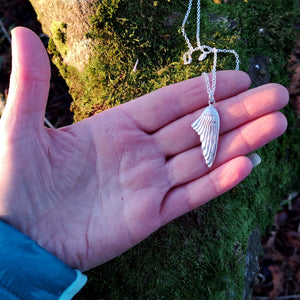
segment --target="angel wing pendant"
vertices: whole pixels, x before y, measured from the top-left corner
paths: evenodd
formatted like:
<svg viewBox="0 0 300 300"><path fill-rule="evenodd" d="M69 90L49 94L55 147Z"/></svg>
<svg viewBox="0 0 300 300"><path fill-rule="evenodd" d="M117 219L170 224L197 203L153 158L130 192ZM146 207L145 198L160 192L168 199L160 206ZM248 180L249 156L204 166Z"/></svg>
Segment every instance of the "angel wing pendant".
<svg viewBox="0 0 300 300"><path fill-rule="evenodd" d="M219 115L216 109L211 105L205 109L197 120L192 123L192 128L197 132L200 137L201 145L206 164L210 168L214 162L217 150L219 135L220 122Z"/></svg>

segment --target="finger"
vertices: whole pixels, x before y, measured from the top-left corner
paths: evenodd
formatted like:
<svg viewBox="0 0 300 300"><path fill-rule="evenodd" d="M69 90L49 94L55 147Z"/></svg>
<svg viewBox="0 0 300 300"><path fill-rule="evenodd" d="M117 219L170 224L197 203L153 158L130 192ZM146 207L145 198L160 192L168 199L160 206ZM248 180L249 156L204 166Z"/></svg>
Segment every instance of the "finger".
<svg viewBox="0 0 300 300"><path fill-rule="evenodd" d="M220 134L231 130L259 117L282 108L288 103L289 95L286 89L280 85L276 84L269 84L242 93L233 97L217 103L216 107L220 116ZM191 129L191 125L200 115L202 111L198 111L182 118L163 128L153 135L159 148L167 157L175 155L193 147L200 143L199 135Z"/></svg>
<svg viewBox="0 0 300 300"><path fill-rule="evenodd" d="M263 146L272 140L278 137L284 133L287 127L287 122L285 116L278 112L274 112L246 124L225 134L220 138L219 147L216 158L211 170L216 168L225 162L238 156L243 156L248 154ZM175 156L166 163L169 180L172 186L177 186L194 180L202 176L208 172L208 168L203 157L201 147L198 146Z"/></svg>
<svg viewBox="0 0 300 300"><path fill-rule="evenodd" d="M251 161L246 157L237 157L225 163L206 175L196 180L173 189L168 193L161 205L161 220L162 224L165 224L189 211L198 207L229 190L239 183L250 174L252 167Z"/></svg>
<svg viewBox="0 0 300 300"><path fill-rule="evenodd" d="M50 72L50 66L48 57L45 49L38 36L27 28L17 27L12 32L12 71L10 81L9 93L7 103L3 117L3 121L8 131L10 131L21 134L25 130L27 131L36 126L42 126L49 88Z"/></svg>
<svg viewBox="0 0 300 300"><path fill-rule="evenodd" d="M174 84L158 90L122 105L120 108L135 122L138 127L144 131L149 133L153 132L175 120L202 107L207 105L208 101L207 89L205 83L204 76L190 79L180 83ZM222 71L217 73L217 84L215 96L216 101L233 96L249 88L250 84L250 80L247 74L240 71Z"/></svg>

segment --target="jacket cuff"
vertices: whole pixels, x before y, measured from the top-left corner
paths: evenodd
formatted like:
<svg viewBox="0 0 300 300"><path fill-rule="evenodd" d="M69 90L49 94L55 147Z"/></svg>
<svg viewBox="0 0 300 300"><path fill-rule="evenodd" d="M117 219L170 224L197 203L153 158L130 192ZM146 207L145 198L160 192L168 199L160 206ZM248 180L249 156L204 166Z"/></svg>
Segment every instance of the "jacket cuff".
<svg viewBox="0 0 300 300"><path fill-rule="evenodd" d="M18 299L31 300L39 299L50 300L58 299L63 300L71 299L86 283L87 277L77 270L73 269L60 260L55 256L41 247L35 242L25 235L3 221L0 221L0 299L14 300Z"/></svg>

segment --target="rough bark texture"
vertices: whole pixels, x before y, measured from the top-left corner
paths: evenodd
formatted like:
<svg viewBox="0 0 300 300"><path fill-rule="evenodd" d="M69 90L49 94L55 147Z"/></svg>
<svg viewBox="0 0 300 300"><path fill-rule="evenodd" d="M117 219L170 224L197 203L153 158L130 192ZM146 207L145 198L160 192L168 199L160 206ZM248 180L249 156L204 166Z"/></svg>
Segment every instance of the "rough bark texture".
<svg viewBox="0 0 300 300"><path fill-rule="evenodd" d="M67 52L63 56L64 63L75 67L80 71L82 71L89 58L92 54L92 40L86 36L90 28L89 17L94 14L96 9L95 4L98 0L63 0L30 0L30 1L38 16L38 19L42 25L43 32L51 38L55 37L55 24L65 24L67 48Z"/></svg>

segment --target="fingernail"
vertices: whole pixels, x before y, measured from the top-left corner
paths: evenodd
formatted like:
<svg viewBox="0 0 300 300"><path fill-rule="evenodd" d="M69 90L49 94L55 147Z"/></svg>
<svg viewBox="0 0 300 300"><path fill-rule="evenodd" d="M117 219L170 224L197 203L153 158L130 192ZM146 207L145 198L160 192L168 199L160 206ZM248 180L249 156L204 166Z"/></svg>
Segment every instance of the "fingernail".
<svg viewBox="0 0 300 300"><path fill-rule="evenodd" d="M251 162L253 167L254 167L258 166L261 162L261 157L256 153L253 153L247 157L251 160Z"/></svg>

